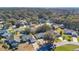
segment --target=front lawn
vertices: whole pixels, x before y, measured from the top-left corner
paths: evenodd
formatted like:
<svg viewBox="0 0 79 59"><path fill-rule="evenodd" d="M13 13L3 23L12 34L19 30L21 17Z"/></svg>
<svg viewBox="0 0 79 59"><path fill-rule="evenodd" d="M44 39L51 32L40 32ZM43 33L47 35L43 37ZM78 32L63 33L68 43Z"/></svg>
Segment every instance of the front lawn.
<svg viewBox="0 0 79 59"><path fill-rule="evenodd" d="M79 41L79 37L77 37L78 43Z"/></svg>
<svg viewBox="0 0 79 59"><path fill-rule="evenodd" d="M55 43L62 42L60 39L55 39L54 43L55 41Z"/></svg>
<svg viewBox="0 0 79 59"><path fill-rule="evenodd" d="M67 44L69 45L65 45L57 47L56 47L55 51L72 51L77 48L79 48L79 46L75 45L71 45Z"/></svg>

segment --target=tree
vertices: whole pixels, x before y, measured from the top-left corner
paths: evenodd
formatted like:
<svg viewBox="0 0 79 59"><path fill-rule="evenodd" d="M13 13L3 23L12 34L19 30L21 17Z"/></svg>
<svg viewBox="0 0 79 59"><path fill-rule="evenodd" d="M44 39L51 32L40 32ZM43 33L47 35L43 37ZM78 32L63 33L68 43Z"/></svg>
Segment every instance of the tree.
<svg viewBox="0 0 79 59"><path fill-rule="evenodd" d="M72 41L72 36L70 35L65 35L64 38L65 39L68 41Z"/></svg>
<svg viewBox="0 0 79 59"><path fill-rule="evenodd" d="M51 26L50 26L46 24L43 25L37 28L36 33L45 32L51 30Z"/></svg>
<svg viewBox="0 0 79 59"><path fill-rule="evenodd" d="M55 39L55 35L51 33L47 32L46 33L44 39L45 40L51 43L53 43Z"/></svg>
<svg viewBox="0 0 79 59"><path fill-rule="evenodd" d="M26 34L30 34L31 33L31 29L28 27L26 27L24 31L23 31L20 33Z"/></svg>

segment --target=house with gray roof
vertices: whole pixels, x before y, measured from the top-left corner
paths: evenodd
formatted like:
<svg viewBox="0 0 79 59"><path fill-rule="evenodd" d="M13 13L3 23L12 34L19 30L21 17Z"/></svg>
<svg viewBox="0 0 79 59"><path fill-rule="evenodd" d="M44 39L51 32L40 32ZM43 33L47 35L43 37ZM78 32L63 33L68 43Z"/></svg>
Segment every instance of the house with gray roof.
<svg viewBox="0 0 79 59"><path fill-rule="evenodd" d="M43 39L45 35L45 33L37 33L39 34L35 34L35 37L38 39Z"/></svg>

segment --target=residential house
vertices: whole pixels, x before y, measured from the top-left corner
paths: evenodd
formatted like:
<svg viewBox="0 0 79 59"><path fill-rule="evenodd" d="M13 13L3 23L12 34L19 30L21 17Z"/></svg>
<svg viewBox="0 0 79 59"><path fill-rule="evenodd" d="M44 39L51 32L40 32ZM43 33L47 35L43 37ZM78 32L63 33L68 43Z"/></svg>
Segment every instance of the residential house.
<svg viewBox="0 0 79 59"><path fill-rule="evenodd" d="M0 21L0 28L1 30L3 28L3 24L4 22L1 18Z"/></svg>
<svg viewBox="0 0 79 59"><path fill-rule="evenodd" d="M65 26L62 24L61 24L58 26L62 29L64 29Z"/></svg>
<svg viewBox="0 0 79 59"><path fill-rule="evenodd" d="M43 39L45 35L45 33L37 33L39 34L35 34L35 37L38 39Z"/></svg>
<svg viewBox="0 0 79 59"><path fill-rule="evenodd" d="M29 44L31 44L35 42L36 42L36 38L32 35L22 35L20 39L21 39L21 42L29 42Z"/></svg>
<svg viewBox="0 0 79 59"><path fill-rule="evenodd" d="M65 29L64 30L64 34L68 35L72 35L73 30Z"/></svg>
<svg viewBox="0 0 79 59"><path fill-rule="evenodd" d="M36 50L38 51L50 51L54 50L56 46L54 44L48 43L43 44L42 47L41 45L39 49Z"/></svg>
<svg viewBox="0 0 79 59"><path fill-rule="evenodd" d="M73 32L72 35L73 42L78 42L77 38L78 36L79 35L75 32Z"/></svg>
<svg viewBox="0 0 79 59"><path fill-rule="evenodd" d="M71 35L72 37L73 42L79 42L77 40L78 34L75 32L77 31L66 29L64 31L66 35Z"/></svg>

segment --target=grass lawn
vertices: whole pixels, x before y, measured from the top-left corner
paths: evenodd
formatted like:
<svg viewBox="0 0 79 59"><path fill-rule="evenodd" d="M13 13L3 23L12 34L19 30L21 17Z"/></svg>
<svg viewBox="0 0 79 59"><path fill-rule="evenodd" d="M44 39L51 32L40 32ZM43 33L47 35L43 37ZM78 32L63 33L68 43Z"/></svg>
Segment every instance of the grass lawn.
<svg viewBox="0 0 79 59"><path fill-rule="evenodd" d="M56 43L61 42L62 42L60 39L56 39L54 42Z"/></svg>
<svg viewBox="0 0 79 59"><path fill-rule="evenodd" d="M55 51L72 51L77 48L79 48L79 46L75 45L71 45L67 44L69 45L65 45L57 47L56 47Z"/></svg>
<svg viewBox="0 0 79 59"><path fill-rule="evenodd" d="M79 37L77 37L78 43L79 41Z"/></svg>

